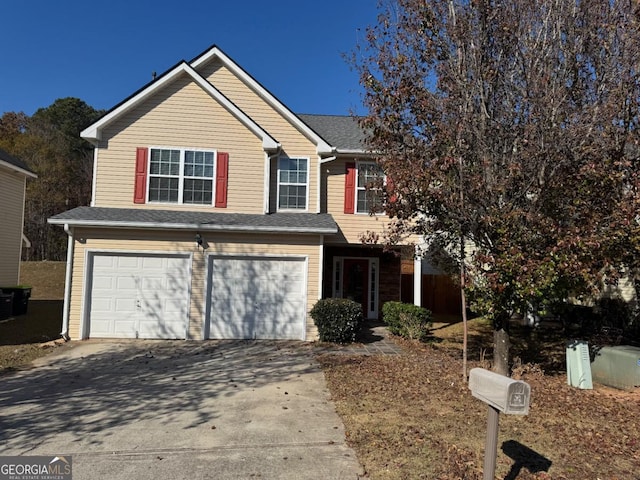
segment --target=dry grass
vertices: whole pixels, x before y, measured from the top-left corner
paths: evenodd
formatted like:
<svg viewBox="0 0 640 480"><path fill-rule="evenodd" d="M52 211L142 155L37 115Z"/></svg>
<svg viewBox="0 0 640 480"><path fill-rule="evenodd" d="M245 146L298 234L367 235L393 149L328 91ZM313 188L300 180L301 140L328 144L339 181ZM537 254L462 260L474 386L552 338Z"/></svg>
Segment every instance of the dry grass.
<svg viewBox="0 0 640 480"><path fill-rule="evenodd" d="M0 372L7 371L26 366L35 359L47 354L55 347L47 343L52 340L60 337L62 318L62 301L64 290L65 262L23 262L21 266L21 273L20 284L33 287L26 315L19 316L0 323Z"/></svg>
<svg viewBox="0 0 640 480"><path fill-rule="evenodd" d="M327 355L320 357L333 399L345 423L349 442L355 449L369 477L375 479L481 479L488 407L471 396L461 375L460 325L442 325L435 333L440 343L422 344L399 340L405 353L399 356L348 357ZM514 371L514 376L520 376L532 386L532 401L529 415L525 417L501 415L497 467L498 479L601 479L616 480L640 478L640 426L635 420L640 412L640 392L624 393L598 386L591 392L568 387L563 373L545 374L538 365L520 364ZM491 341L491 328L480 320L471 321L471 342L477 355ZM543 342L539 338L514 345L514 351L526 353L533 342L540 346ZM557 348L556 333L550 332L551 341L547 346L552 350ZM469 356L474 359L470 366L488 366L488 362L481 363L478 356ZM538 356L552 359L544 362L555 365L555 355L541 355L539 350Z"/></svg>
<svg viewBox="0 0 640 480"><path fill-rule="evenodd" d="M22 262L21 267L20 284L32 286L32 300L62 300L64 293L64 286L66 262L46 262Z"/></svg>

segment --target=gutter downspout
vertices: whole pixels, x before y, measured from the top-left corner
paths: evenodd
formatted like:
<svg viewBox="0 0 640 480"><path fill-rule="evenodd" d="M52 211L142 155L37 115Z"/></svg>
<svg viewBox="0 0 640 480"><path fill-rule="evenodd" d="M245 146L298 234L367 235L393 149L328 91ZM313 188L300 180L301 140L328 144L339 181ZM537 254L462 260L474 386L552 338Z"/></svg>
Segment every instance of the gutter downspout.
<svg viewBox="0 0 640 480"><path fill-rule="evenodd" d="M319 280L318 291L318 300L322 299L323 289L324 265L324 235L320 235L319 250L319 275L318 282Z"/></svg>
<svg viewBox="0 0 640 480"><path fill-rule="evenodd" d="M270 213L270 200L271 194L270 190L271 170L271 166L272 160L280 155L281 150L279 147L276 152L271 154L265 151L265 155L266 159L265 165L264 180L263 213L267 214Z"/></svg>
<svg viewBox="0 0 640 480"><path fill-rule="evenodd" d="M321 213L321 199L322 177L322 168L323 164L332 161L336 159L336 156L330 156L332 157L320 158L318 162L317 181L317 206L316 213Z"/></svg>
<svg viewBox="0 0 640 480"><path fill-rule="evenodd" d="M63 307L62 330L60 334L66 340L70 339L68 334L69 326L70 295L71 293L71 281L73 265L74 247L74 235L73 228L69 228L69 224L64 223L64 230L68 236L67 256L65 278L64 300Z"/></svg>
<svg viewBox="0 0 640 480"><path fill-rule="evenodd" d="M93 166L92 177L92 184L91 197L90 206L95 207L96 190L96 186L98 159L98 140L94 144Z"/></svg>

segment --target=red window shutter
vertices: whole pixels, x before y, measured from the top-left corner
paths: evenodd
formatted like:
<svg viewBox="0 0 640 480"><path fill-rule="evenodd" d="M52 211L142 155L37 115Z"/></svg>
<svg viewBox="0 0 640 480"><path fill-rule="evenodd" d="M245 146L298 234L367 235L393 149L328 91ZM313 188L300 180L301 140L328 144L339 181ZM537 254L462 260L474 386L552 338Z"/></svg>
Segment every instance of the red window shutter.
<svg viewBox="0 0 640 480"><path fill-rule="evenodd" d="M134 203L139 204L146 202L146 195L148 148L138 147L136 153L135 181L134 186Z"/></svg>
<svg viewBox="0 0 640 480"><path fill-rule="evenodd" d="M356 167L355 162L347 162L346 165L345 188L344 209L344 214L353 214L355 210L355 201L356 179Z"/></svg>
<svg viewBox="0 0 640 480"><path fill-rule="evenodd" d="M229 153L218 152L217 158L216 179L215 207L226 208L227 206L227 196L228 174Z"/></svg>
<svg viewBox="0 0 640 480"><path fill-rule="evenodd" d="M393 192L394 188L393 180L389 177L388 176L385 178L386 182L386 188L388 195L389 193L388 201L391 203L395 203L397 200L397 196L398 195Z"/></svg>

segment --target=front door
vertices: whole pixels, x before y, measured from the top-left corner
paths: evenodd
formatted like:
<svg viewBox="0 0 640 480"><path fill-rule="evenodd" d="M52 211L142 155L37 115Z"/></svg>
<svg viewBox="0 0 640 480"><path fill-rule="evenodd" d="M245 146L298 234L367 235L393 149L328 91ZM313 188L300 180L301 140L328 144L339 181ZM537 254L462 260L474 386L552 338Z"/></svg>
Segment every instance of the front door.
<svg viewBox="0 0 640 480"><path fill-rule="evenodd" d="M352 300L362 305L364 318L368 318L369 314L369 259L343 259L343 265L342 288L342 297L348 299Z"/></svg>

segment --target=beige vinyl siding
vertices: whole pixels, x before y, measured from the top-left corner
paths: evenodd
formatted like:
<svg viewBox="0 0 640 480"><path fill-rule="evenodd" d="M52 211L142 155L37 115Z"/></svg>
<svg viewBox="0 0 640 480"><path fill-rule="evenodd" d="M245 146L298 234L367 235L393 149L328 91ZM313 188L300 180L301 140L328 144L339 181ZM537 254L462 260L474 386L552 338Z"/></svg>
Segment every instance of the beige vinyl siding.
<svg viewBox="0 0 640 480"><path fill-rule="evenodd" d="M211 97L187 75L183 74L160 92L122 116L105 128L98 152L94 206L130 208L134 206L133 202L136 148L154 146L211 149L229 153L228 195L227 208L218 210L227 212L263 213L263 185L265 158L261 140ZM135 205L137 208L211 210L214 206L184 205L160 203L156 204Z"/></svg>
<svg viewBox="0 0 640 480"><path fill-rule="evenodd" d="M74 254L73 279L84 279L88 289L88 272L85 264L89 251L107 251L121 253L130 252L179 253L192 255L192 272L189 334L191 339L201 339L206 303L205 299L207 254L234 254L264 256L272 256L285 255L306 257L308 262L307 283L307 312L311 309L319 297L320 237L301 235L264 235L236 234L200 232L208 245L206 252L196 246L195 232L133 231L123 231L99 229L76 229L74 233L76 239ZM71 291L69 334L72 339L80 339L80 324L83 318L84 294L82 282L74 280ZM306 340L316 340L317 331L311 319L307 316Z"/></svg>
<svg viewBox="0 0 640 480"><path fill-rule="evenodd" d="M636 300L635 296L635 288L633 283L633 279L628 276L623 276L616 285L603 285L602 298L611 298L620 299L629 302Z"/></svg>
<svg viewBox="0 0 640 480"><path fill-rule="evenodd" d="M326 178L327 213L331 214L338 225L339 229L338 235L325 236L326 243L361 243L361 237L367 232L373 231L382 234L389 224L389 218L385 215L356 214L344 214L346 163L357 161L353 159L338 159L323 165L322 171Z"/></svg>
<svg viewBox="0 0 640 480"><path fill-rule="evenodd" d="M317 171L318 157L316 151L316 146L277 111L239 79L218 60L214 60L199 68L199 73L203 76L282 145L283 150L282 155L294 158L309 157L309 202L308 211L313 212L317 211L317 190L318 186ZM276 195L276 190L272 188L271 197Z"/></svg>
<svg viewBox="0 0 640 480"><path fill-rule="evenodd" d="M0 286L15 286L19 283L20 260L22 244L24 199L26 176L0 167L0 223L2 227L0 231Z"/></svg>

